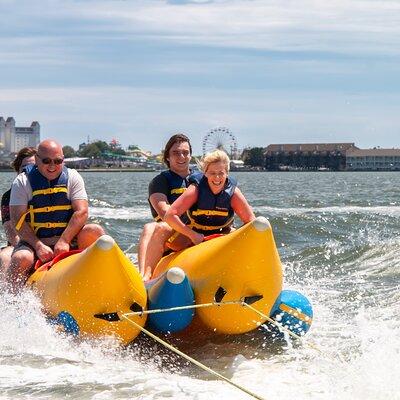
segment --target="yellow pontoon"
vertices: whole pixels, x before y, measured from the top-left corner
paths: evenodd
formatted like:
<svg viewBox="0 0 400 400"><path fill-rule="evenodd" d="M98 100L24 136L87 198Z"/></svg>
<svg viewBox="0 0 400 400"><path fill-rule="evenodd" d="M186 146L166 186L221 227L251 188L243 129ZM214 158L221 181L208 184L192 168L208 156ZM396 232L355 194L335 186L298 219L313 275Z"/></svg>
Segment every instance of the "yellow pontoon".
<svg viewBox="0 0 400 400"><path fill-rule="evenodd" d="M276 247L271 226L266 218L260 217L243 226L230 234L210 240L163 258L154 271L153 278L156 278L172 267L180 267L186 274L193 289L196 304L202 304L214 302L233 302L251 298L257 300L251 305L265 315L269 315L272 308L282 289L282 271L280 259ZM232 305L198 308L195 313L206 326L220 333L233 334L243 333L254 329L265 322L265 318L261 317L253 310L238 304Z"/></svg>
<svg viewBox="0 0 400 400"><path fill-rule="evenodd" d="M146 291L141 276L130 260L123 253L115 242L110 236L104 235L97 240L94 244L79 254L74 254L57 262L46 264L40 268L29 278L28 283L40 296L45 312L68 331L85 336L116 335L123 343L130 343L141 331L126 320L118 320L110 323L113 313L117 312L124 313L132 310L145 309L147 298ZM141 326L145 325L146 315L130 317ZM109 320L94 317L102 314L109 314Z"/></svg>

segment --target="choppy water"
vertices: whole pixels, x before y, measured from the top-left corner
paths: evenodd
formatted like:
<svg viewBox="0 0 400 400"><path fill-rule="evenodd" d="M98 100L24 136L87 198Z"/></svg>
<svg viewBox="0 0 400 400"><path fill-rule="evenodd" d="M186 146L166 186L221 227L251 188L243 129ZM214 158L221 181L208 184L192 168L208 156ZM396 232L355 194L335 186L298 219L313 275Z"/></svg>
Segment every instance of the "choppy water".
<svg viewBox="0 0 400 400"><path fill-rule="evenodd" d="M265 343L261 332L228 339L222 338L199 342L194 350L186 344L185 351L229 378L268 399L400 399L400 296L399 287L400 265L400 173L237 173L241 188L258 215L263 215L270 219L285 270L285 287L301 291L313 302L314 322L302 345ZM250 397L220 381L214 379L147 340L142 339L129 349L121 349L112 342L75 342L56 333L45 321L37 301L30 292L15 299L0 293L1 322L0 327L0 398L143 399L250 399ZM143 224L150 218L146 197L147 184L154 173L84 173L90 200L90 213L95 220L103 225L124 250L137 241ZM13 177L12 173L0 173L0 192L7 189Z"/></svg>

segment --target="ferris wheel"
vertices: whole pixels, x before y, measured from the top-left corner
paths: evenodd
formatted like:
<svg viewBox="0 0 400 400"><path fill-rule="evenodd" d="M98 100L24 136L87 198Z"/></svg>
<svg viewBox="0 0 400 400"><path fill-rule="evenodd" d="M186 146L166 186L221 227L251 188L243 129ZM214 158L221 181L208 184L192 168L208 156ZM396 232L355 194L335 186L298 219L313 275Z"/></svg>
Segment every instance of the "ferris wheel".
<svg viewBox="0 0 400 400"><path fill-rule="evenodd" d="M207 133L203 139L202 147L203 149L203 155L209 152L217 149L225 151L232 159L236 159L238 151L237 141L235 137L228 128L224 127L218 127L212 129Z"/></svg>

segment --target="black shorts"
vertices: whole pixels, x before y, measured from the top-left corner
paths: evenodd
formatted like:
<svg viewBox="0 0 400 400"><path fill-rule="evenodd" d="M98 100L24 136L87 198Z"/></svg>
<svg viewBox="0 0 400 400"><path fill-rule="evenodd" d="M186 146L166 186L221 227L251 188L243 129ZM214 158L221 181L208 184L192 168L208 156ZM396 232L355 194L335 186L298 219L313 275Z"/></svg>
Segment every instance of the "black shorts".
<svg viewBox="0 0 400 400"><path fill-rule="evenodd" d="M35 256L35 260L37 259L36 252L34 248L27 242L23 240L19 240L19 241L14 248L13 253L13 254L18 251L21 250L27 250L33 252L34 256ZM78 248L77 241L75 237L70 244L70 250L73 250ZM49 246L53 251L54 249L54 245L50 246Z"/></svg>

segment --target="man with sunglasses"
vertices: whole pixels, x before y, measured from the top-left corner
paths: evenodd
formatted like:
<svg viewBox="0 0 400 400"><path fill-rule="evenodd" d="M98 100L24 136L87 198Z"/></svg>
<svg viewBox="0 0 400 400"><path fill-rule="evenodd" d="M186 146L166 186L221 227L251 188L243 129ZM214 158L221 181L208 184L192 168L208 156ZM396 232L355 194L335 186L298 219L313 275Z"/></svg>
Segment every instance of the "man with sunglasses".
<svg viewBox="0 0 400 400"><path fill-rule="evenodd" d="M152 179L149 185L149 197L148 199L152 214L156 222L150 222L145 225L139 240L138 251L138 257L139 269L145 281L149 280L155 267L162 257L165 251L173 250L177 251L188 246L190 242L188 238L174 231L167 223L163 222L163 218L170 205L185 191L188 184L188 177L190 173L189 166L192 154L192 149L189 138L185 135L180 133L174 135L168 140L163 153L163 160L168 168Z"/></svg>
<svg viewBox="0 0 400 400"><path fill-rule="evenodd" d="M15 287L21 286L27 279L36 259L47 262L59 254L70 250L71 246L76 245L80 248L86 248L100 236L104 234L104 230L97 224L86 224L88 216L88 200L83 180L77 171L64 166L64 157L61 145L53 140L44 140L39 144L36 156L36 166L26 174L20 174L14 181L12 185L10 204L11 219L19 234L20 239L13 252L7 275L9 282Z"/></svg>

